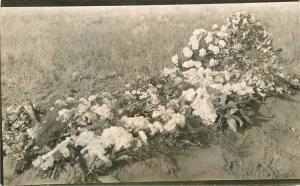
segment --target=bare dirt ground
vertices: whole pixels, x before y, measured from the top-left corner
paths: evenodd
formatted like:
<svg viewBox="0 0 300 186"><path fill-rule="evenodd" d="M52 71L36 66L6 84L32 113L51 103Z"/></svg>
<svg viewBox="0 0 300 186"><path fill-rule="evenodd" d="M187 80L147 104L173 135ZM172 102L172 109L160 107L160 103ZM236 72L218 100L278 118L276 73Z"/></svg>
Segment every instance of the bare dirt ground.
<svg viewBox="0 0 300 186"><path fill-rule="evenodd" d="M175 160L150 160L151 163L139 162L133 165L129 165L115 173L115 176L122 181L130 181L128 182L158 180L162 181L177 180L185 181L198 180L214 180L218 179L222 180L241 179L299 179L300 169L300 92L298 94L284 98L270 98L266 100L265 104L260 106L252 115L252 119L254 123L253 127L246 129L240 133L235 133L228 129L206 148L202 148L194 147L183 153L175 155ZM287 67L287 71L300 74L300 65Z"/></svg>
<svg viewBox="0 0 300 186"><path fill-rule="evenodd" d="M139 162L133 165L129 165L119 171L114 175L122 181L149 181L158 180L162 181L177 180L185 181L196 180L214 180L219 179L223 180L234 179L291 179L299 178L300 172L300 116L297 114L300 113L300 94L285 99L275 98L269 98L266 102L253 117L255 121L255 126L240 133L234 133L228 130L214 143L207 148L192 148L185 152L174 156L176 163L169 160L149 160L150 163L146 162Z"/></svg>
<svg viewBox="0 0 300 186"><path fill-rule="evenodd" d="M265 105L262 105L252 118L255 122L254 126L239 133L235 133L227 130L206 148L193 147L184 152L176 153L173 158L167 157L155 157L151 159L127 165L111 172L112 177L107 177L104 181L108 182L118 180L122 182L173 181L211 180L252 179L294 179L299 178L300 172L300 127L299 123L300 119L300 94L283 99L279 98L271 98L267 100ZM68 183L72 182L72 176L75 176L73 168L68 168L70 172L62 174L58 180L42 179L36 176L34 170L29 170L19 176L12 176L12 172L6 172L5 177L8 184L21 184L28 183L32 184L53 183ZM4 166L5 170L11 170L12 162L5 161Z"/></svg>

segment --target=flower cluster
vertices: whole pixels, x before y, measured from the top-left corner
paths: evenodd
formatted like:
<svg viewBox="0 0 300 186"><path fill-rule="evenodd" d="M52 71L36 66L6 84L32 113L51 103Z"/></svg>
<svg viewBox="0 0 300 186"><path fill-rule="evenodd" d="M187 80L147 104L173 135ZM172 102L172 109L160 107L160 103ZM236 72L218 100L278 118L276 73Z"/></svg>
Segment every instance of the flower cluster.
<svg viewBox="0 0 300 186"><path fill-rule="evenodd" d="M52 150L41 156L40 156L32 162L33 166L40 169L45 171L54 166L55 162L55 156L59 153L62 157L66 159L71 156L71 151L67 146L72 145L75 147L81 147L80 153L83 157L90 168L96 161L99 167L92 167L94 168L99 168L100 166L111 167L112 163L107 154L106 148L113 147L115 153L124 148L129 148L134 140L133 136L129 133L122 127L111 127L104 130L101 136L95 135L95 133L86 129L80 129L80 134L68 137L63 141L55 146Z"/></svg>
<svg viewBox="0 0 300 186"><path fill-rule="evenodd" d="M38 112L37 108L31 104L24 104L26 105L12 106L8 107L3 118L3 126L2 124L3 130L3 150L6 155L10 155L14 158L15 162L15 172L20 173L29 165L31 158L35 157L36 153L36 149L35 142L37 128L34 126L38 122L37 118L40 117L36 115Z"/></svg>
<svg viewBox="0 0 300 186"><path fill-rule="evenodd" d="M255 19L254 15L247 14L246 12L236 12L229 17L226 24L219 27L217 24L213 24L210 30L200 29L194 30L186 47L182 48L182 53L172 57L172 62L175 68L165 68L163 74L173 80L175 84L189 84L190 86L183 90L181 97L185 100L185 104L193 110L192 114L201 118L204 124L214 124L220 116L218 109L231 99L238 97L246 102L254 97L263 98L278 94L290 93L291 88L299 86L299 82L297 78L287 75L282 72L279 50L275 50L272 44L272 39L266 31L261 23ZM215 100L224 100L219 102ZM237 120L241 121L239 117Z"/></svg>
<svg viewBox="0 0 300 186"><path fill-rule="evenodd" d="M112 96L110 93L105 92L100 95L93 95L86 97L79 98L79 100L74 100L76 98L70 97L65 100L57 100L55 103L55 109L59 109L58 114L57 121L60 121L64 123L70 123L74 122L82 126L89 125L98 120L108 120L113 118L113 114L112 110L114 109L116 100Z"/></svg>

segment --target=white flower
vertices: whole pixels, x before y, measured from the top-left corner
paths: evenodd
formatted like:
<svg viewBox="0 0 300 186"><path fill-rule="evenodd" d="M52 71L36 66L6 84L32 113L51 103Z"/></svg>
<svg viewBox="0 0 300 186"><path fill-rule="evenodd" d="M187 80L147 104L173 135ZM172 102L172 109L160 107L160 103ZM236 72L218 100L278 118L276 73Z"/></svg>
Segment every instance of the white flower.
<svg viewBox="0 0 300 186"><path fill-rule="evenodd" d="M139 138L135 138L134 141L134 146L135 144L134 148L135 147L134 149L136 150L140 148L140 146L141 148L143 144L142 143L140 139Z"/></svg>
<svg viewBox="0 0 300 186"><path fill-rule="evenodd" d="M191 105L191 107L194 111L193 110L193 115L200 116L202 120L203 118L204 124L209 125L213 123L216 119L217 117L215 109L210 99L210 96L206 90L206 88L201 88L201 87L197 89L197 95L193 101Z"/></svg>
<svg viewBox="0 0 300 186"><path fill-rule="evenodd" d="M179 77L176 77L174 80L174 84L177 85L181 84L183 81L183 79ZM157 103L158 103L158 102L157 101Z"/></svg>
<svg viewBox="0 0 300 186"><path fill-rule="evenodd" d="M197 86L202 85L202 86L206 86L213 82L213 77L211 77L211 70L208 68L204 69L203 67L197 68L199 69L192 68L188 70L183 72L183 74L187 81L192 84Z"/></svg>
<svg viewBox="0 0 300 186"><path fill-rule="evenodd" d="M224 83L224 78L221 76L216 76L215 78L215 82L220 83Z"/></svg>
<svg viewBox="0 0 300 186"><path fill-rule="evenodd" d="M285 77L284 73L280 73L279 76L283 78Z"/></svg>
<svg viewBox="0 0 300 186"><path fill-rule="evenodd" d="M219 46L223 48L226 46L226 42L223 40L219 40L218 43Z"/></svg>
<svg viewBox="0 0 300 186"><path fill-rule="evenodd" d="M267 96L266 95L265 93L259 92L258 93L259 95L263 97Z"/></svg>
<svg viewBox="0 0 300 186"><path fill-rule="evenodd" d="M132 117L123 116L120 121L123 125L125 129L126 129L134 131L138 131L148 129L149 125L151 124L148 120L148 119L142 116L138 116Z"/></svg>
<svg viewBox="0 0 300 186"><path fill-rule="evenodd" d="M211 28L212 31L215 31L218 27L218 25L217 24L213 24Z"/></svg>
<svg viewBox="0 0 300 186"><path fill-rule="evenodd" d="M177 126L183 127L185 124L185 116L179 113L176 113L172 115L170 122L172 123L176 123Z"/></svg>
<svg viewBox="0 0 300 186"><path fill-rule="evenodd" d="M72 97L68 97L66 100L66 101L68 104L72 104L76 102L76 100Z"/></svg>
<svg viewBox="0 0 300 186"><path fill-rule="evenodd" d="M114 99L103 98L102 100L103 104L106 104L110 109L111 107L111 109L116 107L117 101L118 100L114 98Z"/></svg>
<svg viewBox="0 0 300 186"><path fill-rule="evenodd" d="M198 39L197 36L193 35L189 38L189 40L190 42L195 41L199 40Z"/></svg>
<svg viewBox="0 0 300 186"><path fill-rule="evenodd" d="M165 131L170 132L174 132L176 130L177 126L181 126L180 127L184 126L185 122L185 116L181 114L177 113L173 113L175 114L172 114L171 119L167 121L167 122L164 126Z"/></svg>
<svg viewBox="0 0 300 186"><path fill-rule="evenodd" d="M213 67L219 64L219 62L218 61L214 59L210 59L209 64L212 68Z"/></svg>
<svg viewBox="0 0 300 186"><path fill-rule="evenodd" d="M265 39L268 35L268 32L264 30L263 33L264 34L263 36Z"/></svg>
<svg viewBox="0 0 300 186"><path fill-rule="evenodd" d="M152 118L156 118L163 114L165 111L165 107L160 105L159 105L156 111L155 109L152 114Z"/></svg>
<svg viewBox="0 0 300 186"><path fill-rule="evenodd" d="M122 149L123 148L129 148L134 140L133 136L123 128L121 127L111 127L103 130L103 132L101 136L101 141L104 147L106 148L112 146L114 147L114 151L118 151Z"/></svg>
<svg viewBox="0 0 300 186"><path fill-rule="evenodd" d="M144 144L148 144L147 140L147 136L144 131L139 131L138 133L139 137Z"/></svg>
<svg viewBox="0 0 300 186"><path fill-rule="evenodd" d="M246 82L242 82L240 83L235 83L231 85L231 91L235 92L237 94L242 96L243 95L249 94L253 94L254 92L253 88L248 86L247 86Z"/></svg>
<svg viewBox="0 0 300 186"><path fill-rule="evenodd" d="M147 94L146 93L142 93L139 97L140 99L144 99L147 98Z"/></svg>
<svg viewBox="0 0 300 186"><path fill-rule="evenodd" d="M32 165L35 167L39 167L42 163L43 159L42 157L40 157L36 158L36 159L32 161Z"/></svg>
<svg viewBox="0 0 300 186"><path fill-rule="evenodd" d="M205 40L206 43L210 43L213 39L212 34L212 32L208 32L208 33L204 40Z"/></svg>
<svg viewBox="0 0 300 186"><path fill-rule="evenodd" d="M106 165L108 167L110 167L112 164L111 160L107 157L106 156L106 151L104 146L103 143L102 145L103 141L100 136L95 135L94 132L85 130L80 133L80 135L76 136L72 136L72 140L74 140L75 144L75 146L79 146L84 147L80 152L82 154L88 153L85 155L88 156L90 161L93 161L95 158L96 157L103 161Z"/></svg>
<svg viewBox="0 0 300 186"><path fill-rule="evenodd" d="M88 101L90 101L90 102L95 100L98 96L99 95L92 95L88 97Z"/></svg>
<svg viewBox="0 0 300 186"><path fill-rule="evenodd" d="M166 125L164 125L164 130L168 132L174 132L176 130L177 126L176 124L169 121L169 123L168 121Z"/></svg>
<svg viewBox="0 0 300 186"><path fill-rule="evenodd" d="M175 68L170 69L172 68L166 68L166 66L163 70L163 74L164 76L168 76L172 74L176 73L177 69Z"/></svg>
<svg viewBox="0 0 300 186"><path fill-rule="evenodd" d="M85 112L89 109L89 106L84 104L80 103L77 108L77 110L79 114L83 114Z"/></svg>
<svg viewBox="0 0 300 186"><path fill-rule="evenodd" d="M173 109L169 108L166 110L164 110L166 111L162 113L161 116L160 116L163 121L168 121L172 116L175 112Z"/></svg>
<svg viewBox="0 0 300 186"><path fill-rule="evenodd" d="M42 163L41 162L40 168L45 171L46 170L51 167L53 167L54 163L54 157L52 156L47 157Z"/></svg>
<svg viewBox="0 0 300 186"><path fill-rule="evenodd" d="M227 31L227 27L224 25L222 25L220 29L221 32L225 33Z"/></svg>
<svg viewBox="0 0 300 186"><path fill-rule="evenodd" d="M283 92L283 88L281 87L277 87L276 90L276 92L282 94Z"/></svg>
<svg viewBox="0 0 300 186"><path fill-rule="evenodd" d="M35 139L37 134L36 135L36 131L34 129L36 128L29 128L27 129L26 130L27 135L28 134L30 138Z"/></svg>
<svg viewBox="0 0 300 186"><path fill-rule="evenodd" d="M238 43L234 45L233 48L238 51L242 49L242 45L239 43Z"/></svg>
<svg viewBox="0 0 300 186"><path fill-rule="evenodd" d="M266 53L270 50L268 48L263 48L263 53Z"/></svg>
<svg viewBox="0 0 300 186"><path fill-rule="evenodd" d="M231 86L230 84L226 84L226 85L215 83L217 84L214 84L210 85L210 87L220 91L223 95L230 95L232 93L231 90Z"/></svg>
<svg viewBox="0 0 300 186"><path fill-rule="evenodd" d="M127 91L124 92L125 95L131 95L131 92L127 90Z"/></svg>
<svg viewBox="0 0 300 186"><path fill-rule="evenodd" d="M91 107L92 112L94 112L94 113L99 115L101 118L102 119L107 119L112 117L111 109L105 104L104 104L100 106L97 104Z"/></svg>
<svg viewBox="0 0 300 186"><path fill-rule="evenodd" d="M194 89L192 88L191 88L187 90L182 92L182 96L184 100L189 102L193 101L194 98L196 94Z"/></svg>
<svg viewBox="0 0 300 186"><path fill-rule="evenodd" d="M16 107L15 107L12 105L10 106L6 109L7 114L8 113L18 113L20 109L22 106L20 105Z"/></svg>
<svg viewBox="0 0 300 186"><path fill-rule="evenodd" d="M248 22L247 18L244 18L242 24L244 25L248 23Z"/></svg>
<svg viewBox="0 0 300 186"><path fill-rule="evenodd" d="M158 123L157 121L153 123L153 126L157 129L158 129L161 134L164 130L163 126L159 121Z"/></svg>
<svg viewBox="0 0 300 186"><path fill-rule="evenodd" d="M297 84L299 83L299 80L298 79L294 79L293 78L292 83Z"/></svg>
<svg viewBox="0 0 300 186"><path fill-rule="evenodd" d="M207 32L205 29L195 29L192 34L195 36L200 36L198 35L203 34Z"/></svg>
<svg viewBox="0 0 300 186"><path fill-rule="evenodd" d="M100 140L100 136L95 135L94 132L86 130L87 129L82 129L81 134L77 136L73 136L72 138L75 142L75 146L81 146L83 147L87 145L91 141L96 140L94 141L98 141Z"/></svg>
<svg viewBox="0 0 300 186"><path fill-rule="evenodd" d="M159 100L157 95L153 93L151 94L150 95L151 99L151 103L154 105L156 105L160 103L160 100Z"/></svg>
<svg viewBox="0 0 300 186"><path fill-rule="evenodd" d="M52 167L53 167L54 163L54 159L53 154L57 152L60 152L65 158L69 157L70 153L67 147L67 146L70 142L71 139L68 136L66 139L57 145L56 146L55 148L43 155L38 157L33 161L32 160L32 165L35 167L39 168L45 171L46 170Z"/></svg>
<svg viewBox="0 0 300 186"><path fill-rule="evenodd" d="M179 100L177 99L171 99L166 105L167 108L172 109L179 109Z"/></svg>
<svg viewBox="0 0 300 186"><path fill-rule="evenodd" d="M199 51L199 56L204 57L206 54L206 50L203 48L202 47Z"/></svg>
<svg viewBox="0 0 300 186"><path fill-rule="evenodd" d="M82 116L82 118L83 122L78 123L82 125L87 125L88 123L92 123L93 121L97 119L97 117L95 113L91 112L85 112Z"/></svg>
<svg viewBox="0 0 300 186"><path fill-rule="evenodd" d="M191 42L192 49L194 50L198 50L199 48L199 41L195 40Z"/></svg>
<svg viewBox="0 0 300 186"><path fill-rule="evenodd" d="M178 55L177 54L173 56L172 59L172 63L177 66L178 64Z"/></svg>
<svg viewBox="0 0 300 186"><path fill-rule="evenodd" d="M61 99L55 101L55 106L58 107L62 107L67 105L67 103L63 100L59 100Z"/></svg>
<svg viewBox="0 0 300 186"><path fill-rule="evenodd" d="M193 65L195 67L198 69L201 67L202 67L202 65L200 61L192 61L194 62Z"/></svg>
<svg viewBox="0 0 300 186"><path fill-rule="evenodd" d="M181 65L185 68L190 68L194 67L199 68L202 66L200 61L199 61L187 60L189 61L186 61Z"/></svg>
<svg viewBox="0 0 300 186"><path fill-rule="evenodd" d="M79 101L83 103L83 104L88 106L89 108L91 105L90 101L89 101L85 98L80 98Z"/></svg>
<svg viewBox="0 0 300 186"><path fill-rule="evenodd" d="M235 15L237 18L240 17L242 12L235 12Z"/></svg>
<svg viewBox="0 0 300 186"><path fill-rule="evenodd" d="M152 136L153 136L160 131L159 130L159 129L154 126L154 124L150 125L149 124L150 134Z"/></svg>
<svg viewBox="0 0 300 186"><path fill-rule="evenodd" d="M185 57L189 58L193 55L193 51L188 47L184 47L186 48L183 48L183 53Z"/></svg>
<svg viewBox="0 0 300 186"><path fill-rule="evenodd" d="M212 51L214 51L212 52L216 55L220 53L220 51L219 47L211 44L209 44L208 49Z"/></svg>
<svg viewBox="0 0 300 186"><path fill-rule="evenodd" d="M62 122L66 122L70 120L71 118L72 111L68 109L61 109L63 110L59 110L57 120L61 121Z"/></svg>
<svg viewBox="0 0 300 186"><path fill-rule="evenodd" d="M189 40L189 44L190 44L194 41L198 41L198 40L197 36L192 35Z"/></svg>
<svg viewBox="0 0 300 186"><path fill-rule="evenodd" d="M225 80L228 81L230 80L230 73L228 71L224 71Z"/></svg>
<svg viewBox="0 0 300 186"><path fill-rule="evenodd" d="M226 32L218 31L217 30L216 35L221 38L226 38L228 35Z"/></svg>

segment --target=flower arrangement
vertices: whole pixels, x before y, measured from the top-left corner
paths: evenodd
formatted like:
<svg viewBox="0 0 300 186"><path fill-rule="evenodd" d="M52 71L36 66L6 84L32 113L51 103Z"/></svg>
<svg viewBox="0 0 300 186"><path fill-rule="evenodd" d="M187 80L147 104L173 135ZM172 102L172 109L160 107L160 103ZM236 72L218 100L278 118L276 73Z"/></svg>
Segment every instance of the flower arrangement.
<svg viewBox="0 0 300 186"><path fill-rule="evenodd" d="M280 57L279 50L274 49L271 38L260 23L254 16L243 12L238 12L231 15L227 20L227 24L220 26L213 24L210 30L200 29L194 30L186 47L182 48L182 53L175 55L171 58L174 68L164 68L160 77L140 77L132 84L128 85L126 91L112 94L105 92L80 98L70 97L64 100L57 100L49 111L53 116L49 127L57 126L60 130L49 131L45 129L50 122L41 120L46 116L34 106L22 105L15 108L9 107L4 122L4 141L6 154L15 154L18 164L22 168L15 168L19 173L28 167L33 167L48 175L59 174L59 170L68 164L77 165L83 170L85 176L104 174L125 152L136 152L158 137L171 138L182 132L186 132L192 124L216 127L220 129L228 127L235 132L245 125L252 123L246 112L252 103L257 103L271 96L288 94L300 87L298 78L283 73L281 69L282 62Z"/></svg>

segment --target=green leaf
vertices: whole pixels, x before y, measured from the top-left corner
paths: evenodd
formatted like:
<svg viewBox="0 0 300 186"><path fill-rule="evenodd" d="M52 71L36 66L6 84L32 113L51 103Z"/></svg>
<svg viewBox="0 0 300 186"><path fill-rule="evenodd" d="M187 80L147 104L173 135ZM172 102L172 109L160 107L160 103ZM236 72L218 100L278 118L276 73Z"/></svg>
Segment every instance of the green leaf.
<svg viewBox="0 0 300 186"><path fill-rule="evenodd" d="M237 125L235 120L231 118L227 118L227 123L229 127L229 128L235 132L237 132Z"/></svg>
<svg viewBox="0 0 300 186"><path fill-rule="evenodd" d="M244 112L245 111L240 110L239 112L243 118L245 121L246 119L246 122L252 125L253 125L253 123L250 119Z"/></svg>
<svg viewBox="0 0 300 186"><path fill-rule="evenodd" d="M223 115L224 118L231 118L232 115L227 111L226 114Z"/></svg>
<svg viewBox="0 0 300 186"><path fill-rule="evenodd" d="M230 108L237 105L235 104L237 103L230 101L228 103L224 108L225 109Z"/></svg>
<svg viewBox="0 0 300 186"><path fill-rule="evenodd" d="M233 115L232 117L238 122L240 127L241 127L245 124L244 123L239 116Z"/></svg>
<svg viewBox="0 0 300 186"><path fill-rule="evenodd" d="M230 110L230 114L232 115L238 111L238 108L236 107L232 107Z"/></svg>
<svg viewBox="0 0 300 186"><path fill-rule="evenodd" d="M239 116L238 119L239 125L241 128L244 124L244 123L240 118Z"/></svg>

